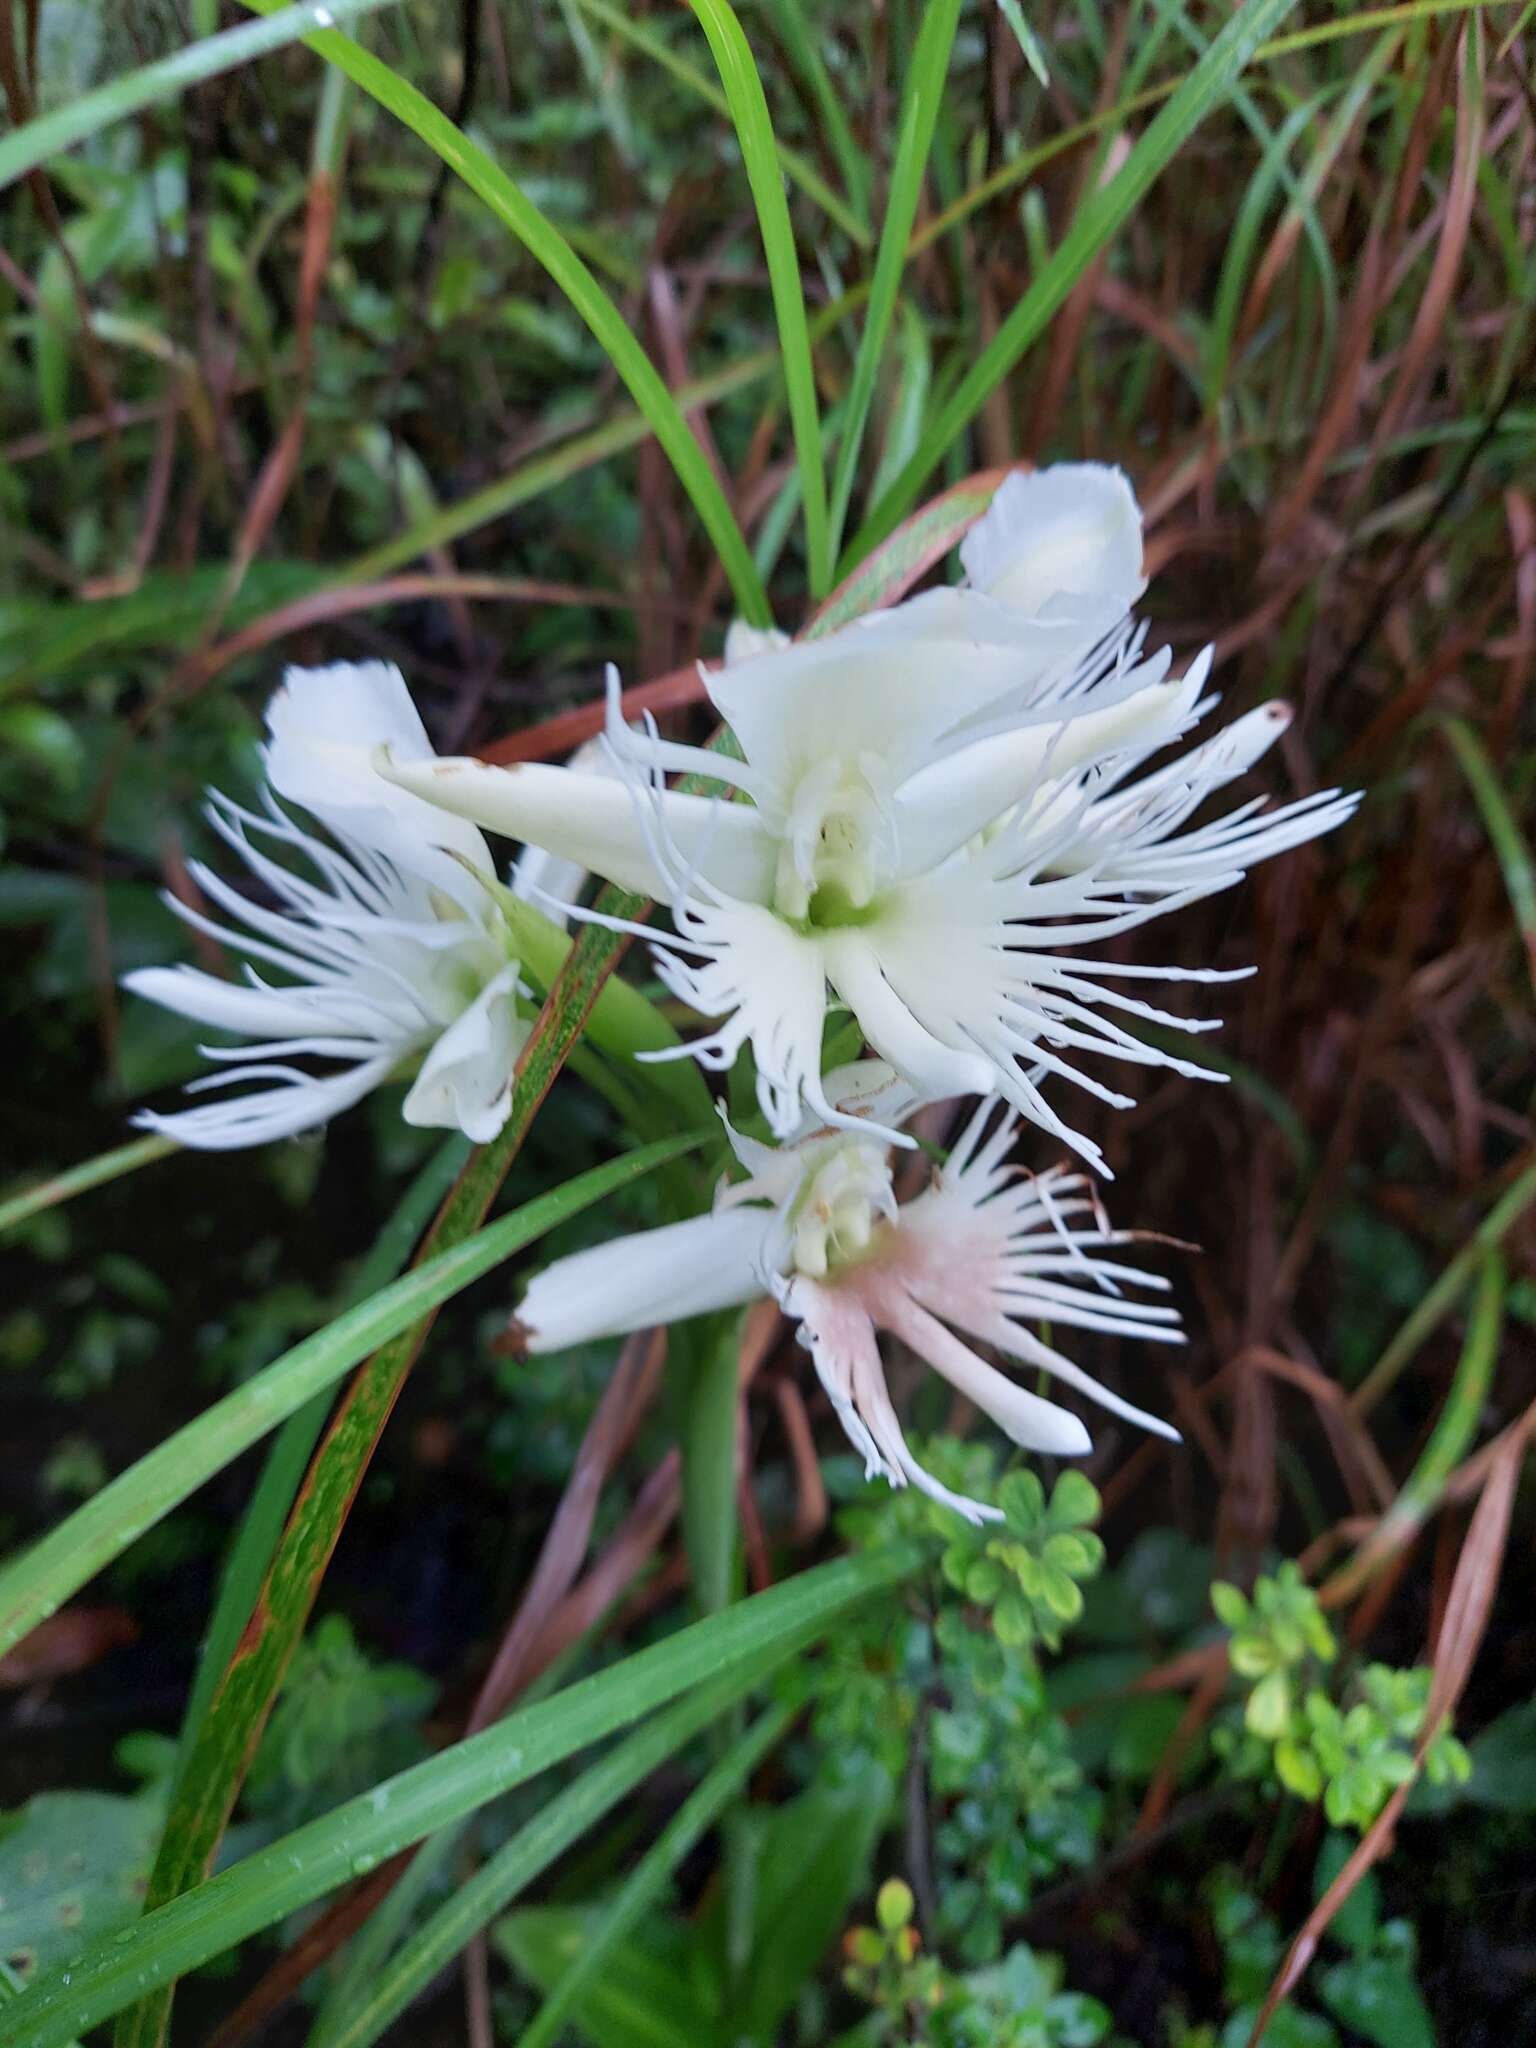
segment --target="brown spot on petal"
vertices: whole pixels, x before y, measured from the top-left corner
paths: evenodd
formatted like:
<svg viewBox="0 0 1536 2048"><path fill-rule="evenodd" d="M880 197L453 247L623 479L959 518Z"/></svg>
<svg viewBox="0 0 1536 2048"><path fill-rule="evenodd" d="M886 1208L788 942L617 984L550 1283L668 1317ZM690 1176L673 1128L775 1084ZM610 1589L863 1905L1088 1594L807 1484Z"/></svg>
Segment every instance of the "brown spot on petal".
<svg viewBox="0 0 1536 2048"><path fill-rule="evenodd" d="M529 1355L532 1341L536 1333L514 1315L509 1320L506 1328L491 1340L489 1347L493 1354L524 1361Z"/></svg>

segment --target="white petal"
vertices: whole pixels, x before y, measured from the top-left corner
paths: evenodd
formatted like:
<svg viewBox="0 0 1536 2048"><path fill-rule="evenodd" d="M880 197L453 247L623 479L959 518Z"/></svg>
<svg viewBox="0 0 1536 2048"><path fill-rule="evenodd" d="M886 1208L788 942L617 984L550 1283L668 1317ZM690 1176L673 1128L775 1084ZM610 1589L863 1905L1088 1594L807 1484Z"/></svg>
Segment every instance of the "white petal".
<svg viewBox="0 0 1536 2048"><path fill-rule="evenodd" d="M467 756L429 762L380 761L382 776L438 807L597 873L625 889L667 900L672 887L655 851L654 830L642 807L651 800L660 807L661 822L681 856L716 886L749 901L766 900L772 889L777 849L753 807L666 790L651 797L634 792L627 781L600 779L565 768L529 762L499 769Z"/></svg>
<svg viewBox="0 0 1536 2048"><path fill-rule="evenodd" d="M732 620L725 637L723 658L726 665L731 666L766 653L775 652L791 643L788 635L776 627L758 628L740 617Z"/></svg>
<svg viewBox="0 0 1536 2048"><path fill-rule="evenodd" d="M851 929L827 933L823 941L827 973L842 1000L848 1004L871 1046L921 1094L933 1100L973 1093L989 1093L993 1085L992 1063L976 1051L942 1040L919 1019L882 971L882 937L878 926L871 930ZM941 983L950 970L949 954L941 933L934 933L935 944L923 970Z"/></svg>
<svg viewBox="0 0 1536 2048"><path fill-rule="evenodd" d="M574 905L580 896L589 872L583 862L557 857L538 845L524 845L513 865L510 880L512 894L522 900L537 905L564 928L569 922L556 907ZM618 779L620 772L601 736L587 741L573 751L565 765L572 772L598 776L610 780Z"/></svg>
<svg viewBox="0 0 1536 2048"><path fill-rule="evenodd" d="M511 963L486 984L477 997L433 1044L402 1107L404 1121L418 1127L459 1129L475 1143L487 1143L503 1128L510 1105L514 1064L530 1029L517 1013L517 966Z"/></svg>
<svg viewBox="0 0 1536 2048"><path fill-rule="evenodd" d="M1092 1448L1089 1435L1080 1418L1028 1391L982 1360L927 1311L910 1301L892 1310L892 1329L1021 1447L1066 1456L1080 1456Z"/></svg>
<svg viewBox="0 0 1536 2048"><path fill-rule="evenodd" d="M529 1351L538 1354L750 1302L763 1295L782 1231L776 1216L767 1208L729 1207L676 1224L620 1238L555 1262L533 1279L516 1314Z"/></svg>
<svg viewBox="0 0 1536 2048"><path fill-rule="evenodd" d="M472 887L462 864L485 871L490 861L483 837L469 825L436 813L379 776L375 763L377 750L386 744L399 759L431 760L432 748L399 671L389 664L370 662L309 669L291 668L266 709L271 738L264 751L268 781L280 796L303 807L331 828L387 856L408 873L424 875L462 902Z"/></svg>
<svg viewBox="0 0 1536 2048"><path fill-rule="evenodd" d="M321 1080L291 1069L259 1068L237 1070L211 1079L234 1086L249 1079L273 1079L276 1084L248 1093L207 1101L190 1110L165 1115L143 1110L132 1119L137 1127L162 1134L191 1149L230 1150L261 1144L319 1127L334 1115L356 1103L387 1078L398 1061L393 1051Z"/></svg>
<svg viewBox="0 0 1536 2048"><path fill-rule="evenodd" d="M787 816L796 790L807 775L831 762L842 772L859 770L880 802L930 759L945 737L966 720L1017 695L1032 678L1088 652L1083 630L1071 624L1041 628L1042 649L1035 663L1013 642L990 644L967 636L948 612L946 632L930 634L900 606L870 622L861 621L816 641L801 642L706 676L710 697L734 733L751 768L751 786L762 804L779 818Z"/></svg>
<svg viewBox="0 0 1536 2048"><path fill-rule="evenodd" d="M326 998L318 991L256 988L246 987L185 967L136 969L122 977L122 986L130 992L195 1021L214 1028L263 1037L311 1032L327 1022Z"/></svg>
<svg viewBox="0 0 1536 2048"><path fill-rule="evenodd" d="M1000 817L1011 806L1031 796L1042 771L1050 787L1119 749L1133 747L1145 752L1167 743L1187 728L1197 692L1184 682L1149 684L1114 704L1058 721L1018 727L1007 733L986 737L924 769L907 782L896 797L897 830L904 875L918 874L937 864Z"/></svg>
<svg viewBox="0 0 1536 2048"><path fill-rule="evenodd" d="M1134 493L1122 471L1099 464L1060 464L1030 473L1014 472L1000 486L987 512L961 543L961 562L973 586L1032 615L1040 615L1055 601L1063 603L1111 594L1132 603L1142 588L1142 521Z"/></svg>
<svg viewBox="0 0 1536 2048"><path fill-rule="evenodd" d="M926 1472L910 1452L888 1393L871 1316L854 1291L834 1284L825 1285L800 1277L791 1282L781 1296L785 1312L799 1321L821 1383L847 1436L865 1460L866 1477L884 1476L895 1488L911 1483L973 1523L1001 1519L1000 1511L952 1492Z"/></svg>

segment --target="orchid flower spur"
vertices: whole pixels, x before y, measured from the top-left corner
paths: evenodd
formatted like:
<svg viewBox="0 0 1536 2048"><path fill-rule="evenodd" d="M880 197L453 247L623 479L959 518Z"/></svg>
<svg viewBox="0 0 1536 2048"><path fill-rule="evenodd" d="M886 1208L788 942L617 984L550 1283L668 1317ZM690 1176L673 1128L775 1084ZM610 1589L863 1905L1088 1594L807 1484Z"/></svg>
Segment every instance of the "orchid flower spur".
<svg viewBox="0 0 1536 2048"><path fill-rule="evenodd" d="M993 1519L997 1511L949 1492L916 1462L906 1443L884 1379L876 1333L884 1329L903 1341L1023 1448L1076 1456L1091 1447L1077 1416L1021 1386L978 1355L971 1342L985 1343L1078 1389L1108 1409L1168 1438L1178 1432L1110 1392L1024 1325L1025 1318L1165 1342L1183 1341L1175 1309L1126 1297L1121 1286L1163 1292L1168 1282L1104 1256L1133 1237L1105 1226L1084 1176L1057 1168L1035 1177L1005 1163L1020 1121L992 1099L981 1103L943 1167L916 1198L898 1205L882 1123L901 1120L915 1106L912 1092L880 1061L865 1061L827 1075L824 1087L842 1122L805 1122L790 1142L773 1147L726 1129L747 1179L720 1187L710 1213L562 1258L534 1278L512 1323L512 1343L525 1353L543 1353L772 1295L796 1324L841 1424L872 1475L915 1486L973 1520Z"/></svg>
<svg viewBox="0 0 1536 2048"><path fill-rule="evenodd" d="M969 587L931 591L821 638L767 650L705 676L707 692L741 747L740 762L626 727L610 672L608 741L625 782L594 783L536 763L500 770L468 759L381 763L397 784L481 825L549 848L670 906L675 935L656 938L658 970L674 993L719 1027L681 1050L722 1069L750 1042L764 1115L782 1137L806 1108L836 1123L819 1071L829 998L850 1009L870 1047L927 1097L1000 1092L1016 1109L1102 1168L1102 1154L1047 1103L1040 1082L1060 1075L1119 1107L1129 1102L1081 1064L1093 1054L1219 1079L1137 1036L1137 1022L1202 1030L1123 991L1127 980L1225 980L1219 972L1124 964L1081 952L1241 879L1248 865L1334 827L1356 802L1331 790L1265 813L1260 801L1191 829L1199 804L1248 768L1289 723L1284 706L1265 706L1154 774L1137 773L1208 710L1209 649L1172 682L1167 651L1147 658L1128 612L1142 589L1140 511L1123 475L1095 465L1069 465L1009 478L960 551ZM750 802L729 802L666 787L679 770L731 784Z"/></svg>
<svg viewBox="0 0 1536 2048"><path fill-rule="evenodd" d="M223 1070L192 1084L190 1091L238 1090L173 1115L140 1112L134 1122L198 1149L236 1149L314 1128L394 1076L415 1073L402 1112L410 1124L457 1128L479 1143L494 1137L508 1114L513 1066L530 1027L518 1015L519 971L492 887L490 855L480 832L378 777L371 762L386 740L399 760L430 760L433 751L397 670L376 662L289 672L267 710L265 815L210 791L208 818L276 904L266 908L198 862L191 871L203 896L231 920L226 926L175 898L166 898L179 918L247 959L243 984L187 967L141 969L124 977L130 990L205 1025L244 1036L244 1044L201 1048ZM284 805L299 807L323 828L324 837L296 822ZM275 848L297 857L309 874L272 856ZM267 980L254 962L275 969L281 980Z"/></svg>

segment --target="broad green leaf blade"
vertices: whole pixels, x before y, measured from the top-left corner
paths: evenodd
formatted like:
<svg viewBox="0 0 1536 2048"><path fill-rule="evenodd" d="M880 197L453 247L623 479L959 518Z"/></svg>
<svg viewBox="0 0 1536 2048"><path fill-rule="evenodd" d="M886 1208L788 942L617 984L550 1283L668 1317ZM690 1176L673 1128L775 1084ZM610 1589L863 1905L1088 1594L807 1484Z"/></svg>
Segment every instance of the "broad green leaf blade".
<svg viewBox="0 0 1536 2048"><path fill-rule="evenodd" d="M585 1988L561 2040L572 2048L737 2048L709 1994L711 1986L699 1983L686 1927L673 1919L652 1915L644 1931L607 1947L600 1979ZM558 1905L523 1909L500 1922L493 1935L497 1946L524 1981L546 1994L555 1990L567 1973L580 1964L600 1913L595 1909Z"/></svg>
<svg viewBox="0 0 1536 2048"><path fill-rule="evenodd" d="M744 1786L751 1773L784 1734L794 1717L794 1705L779 1705L768 1709L745 1735L732 1744L685 1801L621 1887L615 1899L594 1918L577 1953L518 2042L518 2048L551 2048L568 2013L581 2010L585 2000L599 1994L604 1963L635 1929L641 1918L658 1907L674 1871Z"/></svg>
<svg viewBox="0 0 1536 2048"><path fill-rule="evenodd" d="M923 16L904 89L897 143L867 312L852 373L833 481L830 546L835 557L841 542L867 419L908 253L908 246L946 77L960 9L960 0L930 0Z"/></svg>
<svg viewBox="0 0 1536 2048"><path fill-rule="evenodd" d="M1075 215L1071 227L933 421L914 456L879 503L849 550L857 561L895 529L931 473L996 388L1042 332L1088 266L1119 230L1200 122L1219 105L1260 44L1295 5L1297 0L1251 0L1233 12L1187 77L1159 111L1111 181L1093 190Z"/></svg>
<svg viewBox="0 0 1536 2048"><path fill-rule="evenodd" d="M821 1566L696 1624L406 1771L228 1869L84 1954L23 1994L6 2013L16 2048L60 2048L75 2035L315 1900L403 1849L706 1681L713 1681L781 1645L802 1643L858 1604L912 1575L923 1563L920 1551L900 1548Z"/></svg>
<svg viewBox="0 0 1536 2048"><path fill-rule="evenodd" d="M821 428L799 261L765 95L746 37L728 0L689 0L709 42L725 90L754 201L767 262L801 485L812 596L819 598L830 585L832 557L828 522Z"/></svg>
<svg viewBox="0 0 1536 2048"><path fill-rule="evenodd" d="M335 30L323 30L305 38L306 45L345 72L353 81L426 143L537 259L588 326L632 396L691 499L724 567L742 615L757 624L771 624L768 602L743 535L721 487L677 403L625 321L574 248L512 178L485 151L390 66ZM273 14L279 0L241 0L256 13Z"/></svg>
<svg viewBox="0 0 1536 2048"><path fill-rule="evenodd" d="M113 123L314 32L393 4L393 0L305 0L268 16L206 38L78 98L0 138L0 190L54 156Z"/></svg>
<svg viewBox="0 0 1536 2048"><path fill-rule="evenodd" d="M10 1648L203 1483L372 1351L567 1217L714 1135L697 1132L648 1147L585 1173L549 1195L538 1198L442 1253L287 1353L158 1446L0 1573L0 1654Z"/></svg>

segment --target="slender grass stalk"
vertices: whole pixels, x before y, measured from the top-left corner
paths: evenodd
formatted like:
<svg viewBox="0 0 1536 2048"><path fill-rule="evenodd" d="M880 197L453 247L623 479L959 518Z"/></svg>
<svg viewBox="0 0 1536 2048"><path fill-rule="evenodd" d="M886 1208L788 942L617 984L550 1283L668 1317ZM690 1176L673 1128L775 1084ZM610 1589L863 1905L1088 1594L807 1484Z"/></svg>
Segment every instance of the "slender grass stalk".
<svg viewBox="0 0 1536 2048"><path fill-rule="evenodd" d="M1499 775L1475 731L1462 718L1444 717L1439 722L1468 781L1501 870L1509 900L1526 954L1532 985L1536 989L1536 862L1500 781Z"/></svg>
<svg viewBox="0 0 1536 2048"><path fill-rule="evenodd" d="M573 0L573 5L642 53L722 115L729 116L729 102L707 76L677 53L663 37L606 0ZM833 190L808 158L776 141L776 154L785 175L860 247L868 247L872 239L867 223Z"/></svg>
<svg viewBox="0 0 1536 2048"><path fill-rule="evenodd" d="M152 1135L109 1151L28 1187L0 1203L0 1235L42 1212L182 1150L176 1141L162 1135Z"/></svg>
<svg viewBox="0 0 1536 2048"><path fill-rule="evenodd" d="M1350 1395L1349 1406L1357 1417L1367 1416L1397 1379L1420 1347L1454 1308L1486 1254L1497 1246L1536 1198L1536 1160L1528 1164L1411 1311L1360 1386Z"/></svg>
<svg viewBox="0 0 1536 2048"><path fill-rule="evenodd" d="M170 1805L174 1809L176 1787L196 1742L214 1692L247 1623L268 1564L330 1406L329 1389L288 1418L273 1443L226 1559L180 1732L177 1772L171 1786ZM455 1135L442 1144L413 1180L347 1288L342 1310L359 1307L398 1276L432 1215L465 1162L469 1141Z"/></svg>

